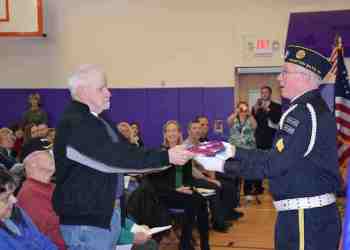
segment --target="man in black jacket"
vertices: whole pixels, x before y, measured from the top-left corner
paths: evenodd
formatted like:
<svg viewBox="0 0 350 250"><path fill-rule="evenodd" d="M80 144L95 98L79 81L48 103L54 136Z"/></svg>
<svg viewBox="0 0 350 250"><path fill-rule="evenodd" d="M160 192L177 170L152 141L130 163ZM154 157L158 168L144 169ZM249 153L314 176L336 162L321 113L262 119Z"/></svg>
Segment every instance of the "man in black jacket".
<svg viewBox="0 0 350 250"><path fill-rule="evenodd" d="M274 136L278 127L278 123L281 117L282 113L282 108L280 104L271 100L272 91L271 87L267 86L262 86L260 90L261 98L257 100L257 103L253 106L252 113L257 123L257 127L255 131L255 136L257 148L265 150L271 149ZM264 193L263 192L262 180L255 180L252 184L248 189L252 189L254 185L255 187L255 192L258 194ZM248 191L254 191L250 190Z"/></svg>
<svg viewBox="0 0 350 250"><path fill-rule="evenodd" d="M119 205L118 199L123 193L123 173L139 173L162 168L166 169L169 164L182 165L192 158L193 154L187 151L183 147L179 146L167 151L155 151L140 149L128 143L113 125L100 116L103 111L109 109L111 95L107 87L105 75L101 68L95 65L84 65L71 76L68 83L73 101L68 105L63 114L57 128L54 151L56 168L56 187L53 197L53 206L60 219L60 227L64 240L70 250L86 249L93 250L110 250L115 249L115 245L120 233L120 219L114 211L114 207Z"/></svg>

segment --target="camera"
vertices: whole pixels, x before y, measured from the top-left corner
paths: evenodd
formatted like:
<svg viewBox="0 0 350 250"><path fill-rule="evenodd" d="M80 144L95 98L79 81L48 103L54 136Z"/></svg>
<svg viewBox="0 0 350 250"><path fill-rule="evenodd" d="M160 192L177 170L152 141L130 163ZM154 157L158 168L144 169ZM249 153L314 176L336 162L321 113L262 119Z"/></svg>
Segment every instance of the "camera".
<svg viewBox="0 0 350 250"><path fill-rule="evenodd" d="M248 110L246 106L240 106L239 109L240 112L247 112L247 110Z"/></svg>

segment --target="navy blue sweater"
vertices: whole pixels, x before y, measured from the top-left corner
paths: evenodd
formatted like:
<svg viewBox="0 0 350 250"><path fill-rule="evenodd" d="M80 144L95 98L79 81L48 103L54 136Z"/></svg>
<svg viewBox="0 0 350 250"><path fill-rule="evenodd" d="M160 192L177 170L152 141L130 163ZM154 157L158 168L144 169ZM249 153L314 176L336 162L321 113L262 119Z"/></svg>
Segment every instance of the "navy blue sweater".
<svg viewBox="0 0 350 250"><path fill-rule="evenodd" d="M60 219L60 224L71 225L87 225L105 228L109 228L114 206L117 182L117 175L122 173L137 172L143 172L169 165L168 151L157 151L141 149L133 146L127 143L113 125L97 117L90 112L88 106L74 100L66 109L57 128L54 151L56 168L56 188L53 195L53 206Z"/></svg>

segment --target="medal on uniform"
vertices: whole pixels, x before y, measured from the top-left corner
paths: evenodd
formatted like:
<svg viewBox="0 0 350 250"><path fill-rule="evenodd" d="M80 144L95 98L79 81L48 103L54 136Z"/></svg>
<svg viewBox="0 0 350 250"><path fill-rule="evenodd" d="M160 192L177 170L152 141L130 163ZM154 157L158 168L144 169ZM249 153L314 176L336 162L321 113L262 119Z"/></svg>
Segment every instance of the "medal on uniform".
<svg viewBox="0 0 350 250"><path fill-rule="evenodd" d="M276 143L276 147L278 152L282 152L284 149L284 143L283 138L280 138Z"/></svg>

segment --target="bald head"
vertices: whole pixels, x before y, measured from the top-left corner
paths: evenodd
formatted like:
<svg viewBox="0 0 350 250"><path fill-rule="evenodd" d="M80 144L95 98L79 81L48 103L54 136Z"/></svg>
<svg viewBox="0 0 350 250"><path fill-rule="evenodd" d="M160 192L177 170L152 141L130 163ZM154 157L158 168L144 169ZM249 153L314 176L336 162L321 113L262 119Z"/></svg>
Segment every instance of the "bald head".
<svg viewBox="0 0 350 250"><path fill-rule="evenodd" d="M55 163L53 157L49 151L36 151L27 156L23 161L26 172L27 177L34 179L41 182L49 182L51 178L55 171Z"/></svg>

